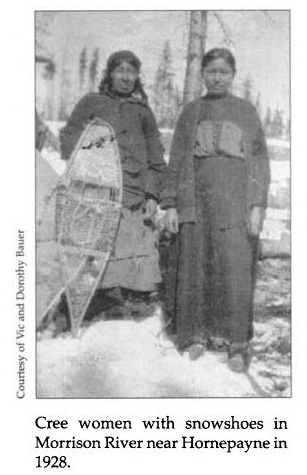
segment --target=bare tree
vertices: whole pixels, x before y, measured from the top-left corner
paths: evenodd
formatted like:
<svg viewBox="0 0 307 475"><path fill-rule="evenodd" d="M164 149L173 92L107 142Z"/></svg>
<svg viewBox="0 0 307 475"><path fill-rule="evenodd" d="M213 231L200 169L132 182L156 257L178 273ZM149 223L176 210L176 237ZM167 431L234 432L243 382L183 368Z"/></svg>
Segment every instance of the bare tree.
<svg viewBox="0 0 307 475"><path fill-rule="evenodd" d="M188 46L187 63L184 90L183 103L185 104L201 96L203 86L201 70L201 60L206 50L206 45L209 11L204 10L202 11L190 11L189 39ZM228 46L234 43L231 38L230 30L218 13L212 12L213 16L217 21L223 33L223 42Z"/></svg>
<svg viewBox="0 0 307 475"><path fill-rule="evenodd" d="M172 61L172 56L170 42L167 40L164 45L162 56L156 75L154 89L154 109L156 118L159 126L169 128L173 127L178 115L179 111L180 96L178 90L175 86L173 81L174 75Z"/></svg>
<svg viewBox="0 0 307 475"><path fill-rule="evenodd" d="M188 49L187 62L184 90L183 103L185 104L195 99L201 95L203 84L202 86L201 67L201 59L205 51L205 47L207 32L207 25L208 11L191 11L190 16L190 25Z"/></svg>

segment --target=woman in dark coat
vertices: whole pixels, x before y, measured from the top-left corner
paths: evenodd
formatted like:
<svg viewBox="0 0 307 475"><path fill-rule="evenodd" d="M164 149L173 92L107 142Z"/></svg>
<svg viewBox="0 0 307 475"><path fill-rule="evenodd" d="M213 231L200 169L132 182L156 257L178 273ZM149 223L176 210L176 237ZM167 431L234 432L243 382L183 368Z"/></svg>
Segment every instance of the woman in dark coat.
<svg viewBox="0 0 307 475"><path fill-rule="evenodd" d="M123 173L123 203L122 216L115 244L115 250L109 262L101 284L102 289L129 289L133 291L152 292L157 283L161 281L155 235L150 220L154 216L160 195L160 186L165 167L163 152L155 119L148 105L146 96L139 78L141 64L138 58L130 51L120 51L111 55L107 63L106 71L101 83L99 92L87 94L78 102L60 135L62 156L63 160L68 160L82 132L90 120L97 116L112 125L116 135L121 158ZM120 291L115 293L120 299Z"/></svg>
<svg viewBox="0 0 307 475"><path fill-rule="evenodd" d="M194 359L200 356L209 343L215 347L228 347L228 366L235 371L245 371L248 365L248 346L252 336L252 304L258 237L261 230L266 206L269 180L268 155L263 132L258 115L252 104L229 93L236 70L235 60L230 51L218 47L204 55L202 63L203 78L208 92L205 96L188 104L183 110L179 118L174 135L161 206L166 210L165 222L169 231L177 233L176 256L171 259L173 266L169 269L168 282L169 295L168 310L174 322L180 348L189 350L190 357Z"/></svg>

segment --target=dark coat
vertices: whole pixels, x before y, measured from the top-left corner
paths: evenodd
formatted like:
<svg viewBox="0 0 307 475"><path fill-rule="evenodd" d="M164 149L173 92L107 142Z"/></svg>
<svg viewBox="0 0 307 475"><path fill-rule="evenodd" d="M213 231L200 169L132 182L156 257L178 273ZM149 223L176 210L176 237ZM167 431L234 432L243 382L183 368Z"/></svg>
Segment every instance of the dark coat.
<svg viewBox="0 0 307 475"><path fill-rule="evenodd" d="M178 119L172 143L169 165L166 172L161 202L162 210L171 207L176 207L179 213L180 222L196 222L195 201L194 155L196 140L196 132L202 108L206 107L206 96L190 103L184 108ZM236 118L237 122L242 130L244 157L246 165L247 194L246 201L246 209L256 206L266 207L270 175L267 150L264 135L258 114L253 105L246 101L228 94L225 104Z"/></svg>
<svg viewBox="0 0 307 475"><path fill-rule="evenodd" d="M154 116L150 108L140 100L133 97L121 99L110 94L89 93L80 100L75 107L60 135L62 159L68 160L82 132L88 123L95 117L101 118L112 126L116 135L120 152L123 170L124 204L129 207L141 202L147 197L152 197L159 201L162 177L165 169L165 163L163 159L163 148L160 142L159 133Z"/></svg>

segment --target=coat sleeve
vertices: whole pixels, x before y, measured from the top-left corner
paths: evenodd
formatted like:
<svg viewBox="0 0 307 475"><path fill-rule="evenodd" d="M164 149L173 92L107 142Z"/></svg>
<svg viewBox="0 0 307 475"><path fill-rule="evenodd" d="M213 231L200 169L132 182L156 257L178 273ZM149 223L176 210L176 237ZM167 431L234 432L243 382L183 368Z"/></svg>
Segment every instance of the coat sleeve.
<svg viewBox="0 0 307 475"><path fill-rule="evenodd" d="M160 135L155 118L150 108L146 108L146 113L143 119L143 131L145 140L147 156L147 169L145 175L145 186L144 190L147 197L151 197L158 201L160 200L160 196L163 177L165 172L166 165L163 157L164 149L161 143Z"/></svg>
<svg viewBox="0 0 307 475"><path fill-rule="evenodd" d="M268 197L268 192L270 180L270 176L269 159L265 136L258 113L254 110L254 121L252 144L252 153L253 157L252 166L252 186L250 207L259 206L265 208L267 207Z"/></svg>
<svg viewBox="0 0 307 475"><path fill-rule="evenodd" d="M91 94L87 94L77 103L70 116L68 120L66 125L62 128L60 132L60 136L61 158L64 160L69 160L71 154L81 134L90 120L94 118L94 111L93 111Z"/></svg>
<svg viewBox="0 0 307 475"><path fill-rule="evenodd" d="M176 125L171 147L169 162L166 171L163 183L163 190L161 196L160 208L165 209L178 206L177 205L178 173L181 161L185 156L187 147L189 142L188 131L189 123L188 108L185 108L180 115Z"/></svg>

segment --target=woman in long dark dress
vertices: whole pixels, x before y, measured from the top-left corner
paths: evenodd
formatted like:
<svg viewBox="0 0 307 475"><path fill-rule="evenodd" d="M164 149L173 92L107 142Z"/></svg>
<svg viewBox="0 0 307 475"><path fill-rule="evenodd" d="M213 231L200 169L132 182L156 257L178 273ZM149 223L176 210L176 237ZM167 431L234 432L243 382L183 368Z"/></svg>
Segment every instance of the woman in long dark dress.
<svg viewBox="0 0 307 475"><path fill-rule="evenodd" d="M205 96L188 104L183 110L179 118L174 135L161 206L166 210L165 222L169 231L177 233L176 256L171 259L173 266L168 270L169 296L168 309L174 321L179 347L188 350L191 358L195 359L201 355L210 342L214 347L224 346L228 348L228 366L235 371L245 371L248 365L248 347L253 334L252 321L252 305L258 237L261 230L266 206L269 180L268 155L263 132L258 115L252 104L229 93L236 70L235 60L230 51L217 47L204 55L202 63L203 78L208 92Z"/></svg>

